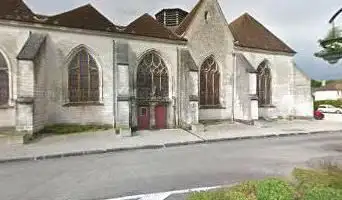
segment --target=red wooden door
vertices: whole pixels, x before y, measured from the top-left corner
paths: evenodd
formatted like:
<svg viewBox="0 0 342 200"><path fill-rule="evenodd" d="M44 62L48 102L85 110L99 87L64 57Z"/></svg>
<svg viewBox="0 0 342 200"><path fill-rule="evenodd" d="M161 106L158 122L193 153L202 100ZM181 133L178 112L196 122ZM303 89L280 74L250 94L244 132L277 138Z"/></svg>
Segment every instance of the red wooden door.
<svg viewBox="0 0 342 200"><path fill-rule="evenodd" d="M139 130L145 130L151 128L149 127L150 125L150 120L149 107L139 107L138 112L138 126Z"/></svg>
<svg viewBox="0 0 342 200"><path fill-rule="evenodd" d="M167 115L166 110L167 112L166 106L162 105L160 105L155 107L155 117L156 129L165 129L166 127L166 113Z"/></svg>

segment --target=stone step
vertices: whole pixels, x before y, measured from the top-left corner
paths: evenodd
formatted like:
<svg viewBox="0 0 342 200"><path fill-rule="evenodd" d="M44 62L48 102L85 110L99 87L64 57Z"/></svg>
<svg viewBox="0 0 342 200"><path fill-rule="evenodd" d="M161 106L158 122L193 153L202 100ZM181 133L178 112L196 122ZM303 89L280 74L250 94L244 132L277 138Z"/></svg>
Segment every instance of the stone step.
<svg viewBox="0 0 342 200"><path fill-rule="evenodd" d="M191 126L191 132L197 134L195 133L200 133L205 131L205 126L202 124L194 124L192 125Z"/></svg>

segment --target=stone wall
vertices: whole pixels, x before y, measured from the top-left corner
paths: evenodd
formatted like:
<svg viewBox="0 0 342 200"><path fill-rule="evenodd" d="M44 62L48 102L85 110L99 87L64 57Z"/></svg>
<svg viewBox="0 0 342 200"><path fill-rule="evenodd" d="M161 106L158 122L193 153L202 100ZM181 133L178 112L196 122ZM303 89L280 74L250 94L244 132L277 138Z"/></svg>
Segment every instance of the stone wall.
<svg viewBox="0 0 342 200"><path fill-rule="evenodd" d="M291 116L301 115L308 116L312 116L312 112L310 110L308 105L312 104L310 80L302 73L298 69L294 64L292 55L255 50L244 49L238 49L237 51L243 54L255 69L264 61L267 60L269 64L271 69L272 79L272 102L273 108L259 108L259 113L261 117L265 117L276 118L280 117L287 118ZM301 106L305 105L303 110L298 107L302 101Z"/></svg>
<svg viewBox="0 0 342 200"><path fill-rule="evenodd" d="M199 109L198 104L199 96L198 98L199 92L198 88L199 84L198 75L199 69L194 60L189 50L184 48L179 50L180 63L178 67L178 83L179 115L179 123L181 127L187 128L194 124L198 124L198 117Z"/></svg>
<svg viewBox="0 0 342 200"><path fill-rule="evenodd" d="M48 75L46 72L48 64L49 65L46 61L45 56L46 52L46 47L43 43L43 45L40 50L40 52L37 56L36 60L34 62L34 78L33 76L34 84L34 91L33 114L33 130L34 132L39 131L44 128L48 121L48 113L49 113L47 109L48 107L48 99L46 95L47 93L46 83L48 82Z"/></svg>
<svg viewBox="0 0 342 200"><path fill-rule="evenodd" d="M295 102L294 111L294 115L297 117L312 118L314 110L312 93L311 86L311 79L304 74L301 70L294 65L294 93L295 97L294 102Z"/></svg>
<svg viewBox="0 0 342 200"><path fill-rule="evenodd" d="M199 109L199 120L228 119L232 118L232 89L233 77L232 79L233 71L233 58L232 54L233 50L233 37L228 27L228 25L220 7L217 1L213 1L205 1L199 9L188 30L186 31L185 36L188 40L188 47L197 65L200 67L207 57L213 55L219 67L221 76L220 85L220 98L221 108L217 109ZM206 11L208 17L206 21L205 17Z"/></svg>
<svg viewBox="0 0 342 200"><path fill-rule="evenodd" d="M30 31L49 34L44 49L44 55L41 55L37 62L40 66L34 70L37 74L36 79L36 92L37 97L35 107L37 107L35 119L39 124L72 123L86 124L88 123L113 124L113 71L113 39L110 37L96 35L80 34L64 31L54 31L46 29L34 28L30 28L8 25L1 25L0 32L0 48L8 57L10 64L12 83L11 81L12 97L13 101L17 100L16 93L17 95L16 74L22 73L23 77L28 76L24 68L19 68L17 73L18 63L16 57L28 37ZM99 67L101 86L100 90L101 96L101 100L99 105L73 106L67 106L68 101L67 84L67 65L73 52L78 49L82 45L89 50L91 54L96 60ZM7 119L8 123L1 123L1 126L14 125L16 120L13 117L11 120ZM0 117L7 114L9 110L0 109ZM21 87L30 88L29 84L25 84L17 87ZM21 118L19 112L17 118ZM5 117L15 116L12 114ZM41 85L44 81L44 87Z"/></svg>
<svg viewBox="0 0 342 200"><path fill-rule="evenodd" d="M235 83L235 92L233 101L234 103L234 119L238 120L249 121L251 120L252 114L251 105L251 101L250 96L255 92L250 90L254 88L253 87L252 83L250 83L250 74L247 70L249 66L245 66L249 63L244 62L241 58L237 57L235 73L236 74Z"/></svg>
<svg viewBox="0 0 342 200"><path fill-rule="evenodd" d="M168 98L170 101L167 108L167 128L173 128L178 126L178 113L179 105L177 105L177 97L178 99L177 90L178 85L177 80L178 52L178 47L181 45L175 44L165 43L154 41L133 40L133 39L127 40L123 40L121 39L116 41L117 43L126 44L128 45L128 69L129 76L132 80L121 80L126 82L130 82L130 92L129 97L132 99L131 104L131 115L123 114L122 119L126 122L131 120L132 126L137 126L137 115L136 94L137 80L136 82L137 74L137 68L141 60L147 52L153 51L157 52L163 60L168 70L169 80L169 96ZM116 89L120 91L124 90L124 86ZM122 73L126 73L126 71L122 71ZM153 113L150 113L152 117L153 117ZM127 117L131 117L131 119L127 119ZM154 121L152 119L152 127ZM118 54L122 54L119 51ZM127 103L125 106L127 107ZM121 115L120 113L117 114ZM118 71L119 74L119 68Z"/></svg>
<svg viewBox="0 0 342 200"><path fill-rule="evenodd" d="M20 69L18 72L18 88L16 110L16 130L19 131L32 132L34 127L33 120L34 105L33 107L34 100L34 93L35 89L34 78L35 77L34 72L34 63L31 61L27 61L21 60L17 62Z"/></svg>
<svg viewBox="0 0 342 200"><path fill-rule="evenodd" d="M16 57L22 46L25 42L28 37L29 33L26 31L18 29L13 29L9 30L6 26L0 29L0 51L5 58L9 69L9 75L10 97L9 104L0 108L0 122L2 127L14 127L16 122L16 110L15 105L17 97L17 70L18 62Z"/></svg>

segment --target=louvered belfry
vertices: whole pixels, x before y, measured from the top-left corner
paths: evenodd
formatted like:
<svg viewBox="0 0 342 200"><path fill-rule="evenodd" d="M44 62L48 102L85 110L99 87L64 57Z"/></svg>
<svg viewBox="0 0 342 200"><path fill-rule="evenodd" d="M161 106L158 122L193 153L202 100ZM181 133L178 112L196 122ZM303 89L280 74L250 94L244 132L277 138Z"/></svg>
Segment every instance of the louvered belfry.
<svg viewBox="0 0 342 200"><path fill-rule="evenodd" d="M178 26L184 19L187 16L188 12L178 8L174 8L172 9L164 9L157 13L156 16L157 21L165 25L166 26L171 27Z"/></svg>

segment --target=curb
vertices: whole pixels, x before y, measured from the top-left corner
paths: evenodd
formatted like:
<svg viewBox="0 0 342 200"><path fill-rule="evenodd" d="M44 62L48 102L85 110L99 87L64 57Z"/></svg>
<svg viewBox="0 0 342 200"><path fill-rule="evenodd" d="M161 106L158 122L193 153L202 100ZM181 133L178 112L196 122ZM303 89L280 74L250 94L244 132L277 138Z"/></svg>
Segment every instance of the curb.
<svg viewBox="0 0 342 200"><path fill-rule="evenodd" d="M16 162L35 161L39 161L51 159L55 159L71 157L90 155L110 153L123 152L135 151L139 150L158 149L176 147L192 145L201 144L208 144L229 141L236 141L256 139L276 138L291 137L306 135L330 134L341 133L342 129L341 130L329 131L323 131L301 132L296 132L280 134L271 134L255 136L247 136L228 138L215 139L192 141L183 142L175 143L168 143L161 145L148 145L132 147L114 148L99 150L91 150L74 152L55 154L39 156L23 157L12 158L6 159L0 159L0 163L11 163Z"/></svg>

